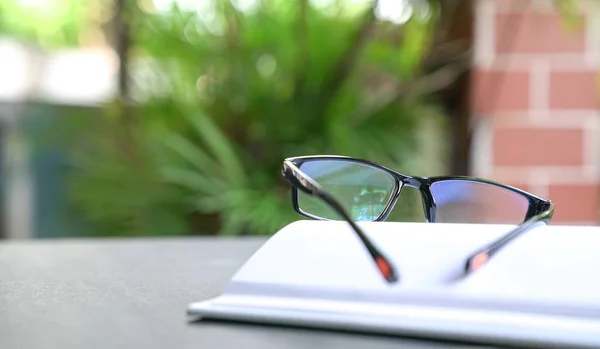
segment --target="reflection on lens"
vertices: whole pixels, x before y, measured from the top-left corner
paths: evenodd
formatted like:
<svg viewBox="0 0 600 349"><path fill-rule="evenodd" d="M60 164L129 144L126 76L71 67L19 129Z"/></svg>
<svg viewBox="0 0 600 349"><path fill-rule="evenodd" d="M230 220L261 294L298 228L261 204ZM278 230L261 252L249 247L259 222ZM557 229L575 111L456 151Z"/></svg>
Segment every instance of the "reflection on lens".
<svg viewBox="0 0 600 349"><path fill-rule="evenodd" d="M316 181L342 205L354 221L372 221L378 218L384 211L395 188L395 179L386 172L370 166L343 160L316 160L304 163L300 166L300 170ZM321 200L306 194L298 192L298 204L301 211L320 218L332 220L341 220L340 216Z"/></svg>
<svg viewBox="0 0 600 349"><path fill-rule="evenodd" d="M433 197L437 207L436 222L459 223L502 224L519 224L524 221L529 205L528 198L514 191L491 184L468 180L446 180L433 183L430 188Z"/></svg>

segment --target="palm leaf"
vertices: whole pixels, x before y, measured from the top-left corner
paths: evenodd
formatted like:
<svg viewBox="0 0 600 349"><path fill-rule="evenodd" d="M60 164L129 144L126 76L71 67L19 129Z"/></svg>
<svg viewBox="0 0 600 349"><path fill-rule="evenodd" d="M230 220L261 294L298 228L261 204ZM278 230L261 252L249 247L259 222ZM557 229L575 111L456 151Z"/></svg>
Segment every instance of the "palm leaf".
<svg viewBox="0 0 600 349"><path fill-rule="evenodd" d="M180 157L186 160L192 165L196 167L197 169L206 173L215 173L218 166L217 167L216 161L209 156L199 147L181 135L176 133L171 132L164 138L164 145Z"/></svg>
<svg viewBox="0 0 600 349"><path fill-rule="evenodd" d="M232 143L214 122L209 118L203 115L199 115L194 117L188 116L188 120L192 123L197 133L206 144L217 159L220 164L223 165L227 172L227 176L234 182L240 184L246 182L246 175L242 164L234 148Z"/></svg>

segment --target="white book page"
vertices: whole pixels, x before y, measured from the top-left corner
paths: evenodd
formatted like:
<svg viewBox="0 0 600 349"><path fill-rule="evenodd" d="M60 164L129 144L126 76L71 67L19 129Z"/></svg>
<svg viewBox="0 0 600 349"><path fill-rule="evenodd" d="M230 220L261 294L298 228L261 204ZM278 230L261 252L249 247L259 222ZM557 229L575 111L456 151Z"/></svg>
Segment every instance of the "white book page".
<svg viewBox="0 0 600 349"><path fill-rule="evenodd" d="M346 301L358 301L366 303L452 305L491 308L509 308L600 316L600 282L596 272L600 267L600 227L541 226L517 238L498 253L480 270L460 280L466 258L479 248L508 232L514 226L490 225L406 223L385 222L361 223L365 230L398 267L401 279L397 285L389 285L381 278L366 251L345 222L301 221L287 226L262 247L235 275L228 290L230 294Z"/></svg>

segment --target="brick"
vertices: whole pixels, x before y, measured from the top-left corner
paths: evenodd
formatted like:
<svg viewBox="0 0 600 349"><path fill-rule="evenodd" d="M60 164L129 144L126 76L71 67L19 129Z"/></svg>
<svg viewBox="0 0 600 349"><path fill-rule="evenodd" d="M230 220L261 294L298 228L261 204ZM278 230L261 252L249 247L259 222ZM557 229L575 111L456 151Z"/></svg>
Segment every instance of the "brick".
<svg viewBox="0 0 600 349"><path fill-rule="evenodd" d="M530 81L528 72L510 71L495 71L477 70L474 73L473 90L473 107L476 113L481 114L490 114L498 112L525 110L529 109L529 85Z"/></svg>
<svg viewBox="0 0 600 349"><path fill-rule="evenodd" d="M495 48L497 53L560 53L579 52L583 53L585 49L585 34L583 30L566 28L562 22L559 14L553 12L547 13L534 13L529 11L520 13L498 13L496 16L495 33L496 31ZM585 27L584 23L585 19L581 18L582 23L581 27Z"/></svg>
<svg viewBox="0 0 600 349"><path fill-rule="evenodd" d="M597 82L598 72L594 71L586 71L582 72L570 71L553 71L550 75L550 95L549 102L551 108L574 109L595 109L600 105L599 100L599 91Z"/></svg>
<svg viewBox="0 0 600 349"><path fill-rule="evenodd" d="M586 222L594 223L598 221L599 189L599 185L551 185L549 189L549 199L553 201L557 205L553 219L553 223Z"/></svg>
<svg viewBox="0 0 600 349"><path fill-rule="evenodd" d="M552 128L548 129L530 128L502 128L494 130L493 141L493 148L494 164L500 166L577 166L583 164L584 132L582 129L562 129Z"/></svg>

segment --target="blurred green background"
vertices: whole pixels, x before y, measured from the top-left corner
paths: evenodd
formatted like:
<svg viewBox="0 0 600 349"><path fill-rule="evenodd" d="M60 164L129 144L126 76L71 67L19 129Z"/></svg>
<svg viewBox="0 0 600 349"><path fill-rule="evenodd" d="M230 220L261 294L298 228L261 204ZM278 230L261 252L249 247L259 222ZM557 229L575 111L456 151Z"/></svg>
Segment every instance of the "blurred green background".
<svg viewBox="0 0 600 349"><path fill-rule="evenodd" d="M289 222L300 219L291 207L289 186L281 179L280 168L284 157L315 154L338 154L367 158L413 175L466 174L468 134L466 113L472 18L470 0L313 0L2 0L0 7L0 55L16 45L26 54L13 62L29 62L30 78L17 94L9 91L15 86L8 76L19 69L5 64L1 79L5 94L2 101L4 146L11 149L8 174L4 179L4 197L17 197L17 187L33 194L28 215L20 223L35 236L126 236L204 234L271 234ZM67 62L57 66L55 80L73 87L58 99L51 85L41 97L35 77L41 63L37 58L65 53L75 56L84 51L92 62L81 69ZM405 194L390 220L424 220L418 196ZM69 79L100 87L99 81L110 80L107 89L94 99L69 100L68 96L85 95L85 87Z"/></svg>

